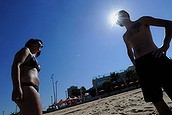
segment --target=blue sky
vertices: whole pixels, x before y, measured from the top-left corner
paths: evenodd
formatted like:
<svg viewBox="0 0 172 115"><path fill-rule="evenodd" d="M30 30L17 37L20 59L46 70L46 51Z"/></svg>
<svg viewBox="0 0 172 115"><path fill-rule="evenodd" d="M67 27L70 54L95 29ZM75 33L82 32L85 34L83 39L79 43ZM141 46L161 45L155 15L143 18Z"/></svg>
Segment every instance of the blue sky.
<svg viewBox="0 0 172 115"><path fill-rule="evenodd" d="M118 72L127 68L131 63L127 55L125 45L122 39L122 36L125 31L125 28L121 28L117 26L112 26L109 20L109 16L114 12L123 9L127 10L131 16L131 20L135 20L142 16L147 15L159 18L172 20L171 8L172 1L168 0L164 1L160 0L152 1L154 0L130 0L132 1L124 0L0 0L0 78L0 113L5 110L5 115L15 111L15 104L11 100L12 85L11 76L11 66L15 54L19 49L23 47L26 41L31 38L39 38L43 41L44 45L42 53L38 59L41 65L40 78L40 94L44 111L51 103L51 96L53 96L52 83L50 78L53 73L54 75L54 81L58 81L58 100L65 99L65 92L70 86L74 85L79 87L83 86L87 89L92 88L92 79L100 75L107 74L111 72ZM163 28L156 27L152 27L152 29L154 40L159 47L161 45L164 35ZM167 53L167 56L172 57L172 49L171 46Z"/></svg>

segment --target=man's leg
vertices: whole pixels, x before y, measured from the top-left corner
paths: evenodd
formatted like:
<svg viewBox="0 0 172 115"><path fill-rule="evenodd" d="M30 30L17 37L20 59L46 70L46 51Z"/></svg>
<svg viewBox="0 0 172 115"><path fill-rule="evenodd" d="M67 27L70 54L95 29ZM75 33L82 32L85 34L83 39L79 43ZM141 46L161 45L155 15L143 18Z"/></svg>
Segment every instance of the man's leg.
<svg viewBox="0 0 172 115"><path fill-rule="evenodd" d="M163 99L161 101L153 102L152 102L156 108L159 114L160 115L172 115L172 112L169 107L165 102Z"/></svg>

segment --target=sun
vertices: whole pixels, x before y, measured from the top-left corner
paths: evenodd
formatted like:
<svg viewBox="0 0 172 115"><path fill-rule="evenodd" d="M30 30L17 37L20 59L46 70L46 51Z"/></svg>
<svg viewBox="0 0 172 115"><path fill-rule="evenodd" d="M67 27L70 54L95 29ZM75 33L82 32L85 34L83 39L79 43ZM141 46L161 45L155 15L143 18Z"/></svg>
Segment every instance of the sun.
<svg viewBox="0 0 172 115"><path fill-rule="evenodd" d="M109 17L109 21L111 25L112 26L116 25L118 18L117 13L116 12L112 12Z"/></svg>

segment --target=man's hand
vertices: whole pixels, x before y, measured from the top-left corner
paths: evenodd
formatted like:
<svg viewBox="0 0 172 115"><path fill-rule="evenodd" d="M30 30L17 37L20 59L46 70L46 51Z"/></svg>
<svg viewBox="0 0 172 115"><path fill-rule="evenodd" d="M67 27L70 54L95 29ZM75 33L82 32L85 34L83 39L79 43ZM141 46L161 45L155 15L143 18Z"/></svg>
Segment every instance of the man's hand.
<svg viewBox="0 0 172 115"><path fill-rule="evenodd" d="M158 49L157 50L153 52L153 56L154 54L156 58L160 58L163 54L166 55L166 53L169 47L169 45L164 45Z"/></svg>

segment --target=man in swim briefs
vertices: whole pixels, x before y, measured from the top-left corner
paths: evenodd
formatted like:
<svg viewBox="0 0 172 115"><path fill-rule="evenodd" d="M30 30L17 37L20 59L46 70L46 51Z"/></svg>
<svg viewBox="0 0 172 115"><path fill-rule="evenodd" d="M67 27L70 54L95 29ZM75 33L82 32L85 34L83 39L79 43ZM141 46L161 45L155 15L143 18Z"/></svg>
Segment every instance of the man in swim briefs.
<svg viewBox="0 0 172 115"><path fill-rule="evenodd" d="M170 46L170 43L172 35L172 22L168 20L159 19L148 16L144 16L135 21L130 21L130 15L124 10L122 10L118 12L118 20L117 24L122 27L125 26L126 30L126 31L123 36L123 39L126 45L128 55L131 61L136 68L137 73L140 81L144 99L147 102L152 102L160 115L172 115L172 113L170 109L163 99L163 95L162 91L162 87L167 94L172 100L172 84L171 80L172 72L172 62L166 55L166 53ZM152 34L151 36L150 26L154 26L163 27L165 28L165 37L163 43L163 44L159 49L153 41Z"/></svg>

